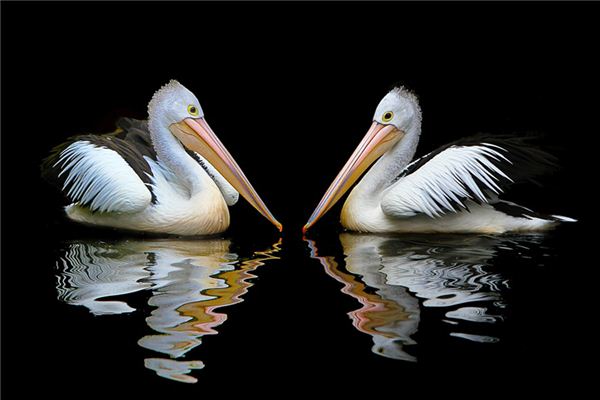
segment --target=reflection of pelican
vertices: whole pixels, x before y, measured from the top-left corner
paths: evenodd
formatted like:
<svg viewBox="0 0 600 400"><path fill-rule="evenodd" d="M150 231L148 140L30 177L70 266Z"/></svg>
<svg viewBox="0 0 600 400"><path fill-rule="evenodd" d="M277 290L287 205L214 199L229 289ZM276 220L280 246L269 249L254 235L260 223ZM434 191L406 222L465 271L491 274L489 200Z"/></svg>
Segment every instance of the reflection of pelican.
<svg viewBox="0 0 600 400"><path fill-rule="evenodd" d="M418 300L407 293L406 288L389 286L385 284L385 277L379 273L380 266L380 260L375 248L368 249L359 254L348 253L344 245L344 252L347 256L347 266L355 265L356 269L347 268L347 272L340 268L333 257L319 256L314 241L308 240L311 251L311 256L320 260L325 269L326 273L344 285L342 292L353 297L362 305L360 309L348 313L355 327L360 331L371 335L374 341L373 352L388 357L408 361L416 361L414 357L404 351L403 346L415 343L409 336L416 332L419 320ZM369 287L376 288L375 294L370 291ZM354 274L359 275L363 278L359 280ZM350 261L350 257L355 257L354 262Z"/></svg>
<svg viewBox="0 0 600 400"><path fill-rule="evenodd" d="M251 285L248 279L255 277L250 273L267 260L277 258L271 255L279 250L279 242L267 251L257 253L250 259L242 260L235 254L229 253L230 241L215 239L198 241L165 240L147 241L124 241L116 244L79 242L71 243L58 264L59 271L57 287L60 299L70 304L86 306L93 314L116 314L133 311L131 307L122 301L107 301L102 299L149 289L153 292L148 303L156 308L146 320L148 326L159 333L145 336L139 341L140 346L168 355L174 359L148 358L145 363L147 367L156 370L159 375L186 382L195 382L196 378L186 375L190 370L204 367L200 361L176 361L201 343L202 336L216 333L214 328L224 322L228 316L217 311L219 308L238 303Z"/></svg>
<svg viewBox="0 0 600 400"><path fill-rule="evenodd" d="M196 97L181 84L173 80L156 92L148 106L148 122L126 119L121 121L117 132L107 135L83 135L72 138L57 148L44 164L44 176L57 183L72 203L65 208L69 218L75 221L123 229L185 235L204 235L222 232L229 226L229 212L227 207L237 203L238 192L264 216L281 230L281 225L271 214L237 164L206 122L203 111Z"/></svg>
<svg viewBox="0 0 600 400"><path fill-rule="evenodd" d="M502 294L508 287L508 283L500 274L489 272L489 266L499 248L520 247L523 243L538 242L538 236L518 237L467 236L453 235L431 238L424 236L399 237L342 233L340 239L345 256L345 268L338 266L334 258L318 255L315 242L308 241L313 257L319 259L328 274L344 285L342 292L355 298L362 304L361 308L350 313L354 326L359 330L372 336L374 341L373 352L391 358L412 361L416 358L407 352L405 346L415 344L412 336L417 332L420 318L419 298L425 307L439 307L445 309L445 320L452 328L450 335L484 343L496 341L495 337L472 333L467 330L481 325L472 325L464 322L491 323L501 321L504 305Z"/></svg>
<svg viewBox="0 0 600 400"><path fill-rule="evenodd" d="M497 198L511 183L532 178L548 170L554 164L548 154L529 146L523 138L485 135L462 139L442 147L413 162L421 130L421 112L416 96L402 88L395 88L382 99L375 112L372 126L349 160L335 179L305 226L304 231L309 228L338 201L371 164L377 162L351 192L342 209L341 224L351 231L388 233L407 232L459 232L500 233L510 231L537 231L552 228L560 221L574 221L567 217L542 215L520 206Z"/></svg>

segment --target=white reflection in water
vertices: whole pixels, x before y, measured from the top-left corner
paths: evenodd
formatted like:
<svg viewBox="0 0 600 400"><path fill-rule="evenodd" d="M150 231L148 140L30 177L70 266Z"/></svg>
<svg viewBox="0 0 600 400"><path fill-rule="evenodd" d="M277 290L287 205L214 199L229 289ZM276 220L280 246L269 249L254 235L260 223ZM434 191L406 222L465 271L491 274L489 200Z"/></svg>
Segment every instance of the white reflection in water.
<svg viewBox="0 0 600 400"><path fill-rule="evenodd" d="M217 312L219 308L238 303L251 285L248 280L254 277L250 272L263 265L264 261L277 258L273 254L279 251L280 242L248 259L242 259L229 251L231 241L223 239L206 240L131 240L114 243L81 241L70 243L57 263L57 284L58 298L68 304L86 306L94 315L120 314L135 311L125 300L106 299L146 290L151 294L147 303L155 308L145 321L156 334L144 336L139 341L140 346L169 356L171 358L147 358L144 364L160 376L183 382L194 383L197 379L189 375L191 370L204 368L204 364L197 360L177 360L200 344L204 335L217 333L214 328L226 321L226 314Z"/></svg>
<svg viewBox="0 0 600 400"><path fill-rule="evenodd" d="M361 303L362 307L349 313L355 327L359 330L372 336L374 343L373 352L386 357L408 361L416 361L416 357L406 350L416 343L413 338L419 327L421 307L434 307L445 310L445 321L451 328L451 336L476 342L489 343L497 342L499 338L470 331L504 321L503 311L506 306L503 295L509 288L509 282L498 272L492 272L494 261L499 251L517 251L521 259L531 246L537 247L542 240L541 235L501 236L435 235L405 236L392 236L343 233L339 237L345 257L345 266L339 266L334 257L320 255L314 241L307 240L313 257L319 260L329 275L344 285L342 292L351 296Z"/></svg>

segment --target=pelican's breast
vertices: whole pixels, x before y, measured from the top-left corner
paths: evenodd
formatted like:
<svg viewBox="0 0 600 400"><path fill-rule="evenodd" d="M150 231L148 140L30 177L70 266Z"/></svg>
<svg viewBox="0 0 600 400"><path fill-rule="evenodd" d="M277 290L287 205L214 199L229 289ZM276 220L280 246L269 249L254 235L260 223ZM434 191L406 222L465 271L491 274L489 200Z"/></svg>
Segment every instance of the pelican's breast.
<svg viewBox="0 0 600 400"><path fill-rule="evenodd" d="M208 177L202 168L198 164L196 174L203 177L202 182L202 188L192 193L184 184L179 177L157 163L153 163L152 167L155 178L155 190L157 201L150 210L149 221L168 230L172 233L190 235L200 235L220 233L228 228L230 221L228 206L220 190L213 180Z"/></svg>
<svg viewBox="0 0 600 400"><path fill-rule="evenodd" d="M340 222L345 229L360 232L375 232L380 231L389 225L388 219L380 207L380 196L366 196L359 183L351 192L344 204L341 213Z"/></svg>

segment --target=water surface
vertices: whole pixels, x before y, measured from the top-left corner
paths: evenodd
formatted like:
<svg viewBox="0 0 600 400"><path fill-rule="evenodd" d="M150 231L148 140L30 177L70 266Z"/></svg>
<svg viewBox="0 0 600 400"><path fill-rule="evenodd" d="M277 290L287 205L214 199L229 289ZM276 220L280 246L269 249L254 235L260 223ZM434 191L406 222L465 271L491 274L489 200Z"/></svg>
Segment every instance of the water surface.
<svg viewBox="0 0 600 400"><path fill-rule="evenodd" d="M342 285L341 291L360 303L360 307L348 314L355 328L373 338L372 350L375 354L394 359L414 362L418 361L417 353L418 342L415 338L419 330L422 310L432 308L440 310L438 321L446 326L447 335L482 344L492 344L501 340L500 331L505 318L511 284L508 274L512 268L528 268L533 255L547 249L542 245L544 237L540 234L491 236L467 235L384 235L341 233L339 239L343 254L342 258L319 253L316 241L306 239L312 257L320 261L326 274ZM536 262L540 263L547 254L541 254Z"/></svg>
<svg viewBox="0 0 600 400"><path fill-rule="evenodd" d="M61 347L47 347L48 339L37 342L50 357L65 357L59 364L69 369L73 357L83 372L71 371L72 377L89 374L146 383L149 389L164 382L181 387L180 383L216 384L223 377L248 377L265 383L273 376L294 381L305 375L316 382L332 371L375 377L412 376L414 365L432 371L453 364L455 374L483 373L494 366L505 372L526 361L541 366L540 355L554 357L552 352L546 352L550 327L562 326L562 337L569 325L555 321L571 303L549 290L566 268L557 261L556 254L564 254L566 244L547 235L404 235L324 234L301 241L299 236L269 245L264 236L259 245L252 236L237 234L227 238L181 240L137 238L80 239L61 241L57 248L49 244L47 271L54 265L52 294L57 304L48 304L58 325L48 331ZM44 292L33 293L28 303L39 305ZM30 314L23 313L24 327ZM132 378L121 376L125 370Z"/></svg>
<svg viewBox="0 0 600 400"><path fill-rule="evenodd" d="M243 258L230 251L231 241L227 239L185 240L125 240L113 242L93 241L73 241L66 243L57 263L57 292L59 300L74 306L83 306L91 313L101 318L108 318L112 315L131 313L137 310L128 303L128 297L137 292L143 292L151 311L145 317L148 333L139 339L138 345L150 351L144 361L144 366L162 377L182 382L195 383L198 379L190 374L192 370L204 368L204 363L198 359L186 357L189 352L201 344L204 336L218 334L217 328L228 318L223 308L243 301L242 297L251 287L252 272L270 260L275 259L281 243L276 243L270 248L263 251L256 251L251 257Z"/></svg>

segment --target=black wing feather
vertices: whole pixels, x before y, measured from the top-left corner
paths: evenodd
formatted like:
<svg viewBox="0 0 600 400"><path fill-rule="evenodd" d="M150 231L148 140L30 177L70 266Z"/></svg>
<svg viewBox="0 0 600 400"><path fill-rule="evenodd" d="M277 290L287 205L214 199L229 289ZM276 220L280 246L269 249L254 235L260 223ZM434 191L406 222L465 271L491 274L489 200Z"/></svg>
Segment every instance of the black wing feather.
<svg viewBox="0 0 600 400"><path fill-rule="evenodd" d="M537 138L533 136L521 136L480 134L469 137L460 139L445 145L410 163L392 182L393 183L417 171L441 153L451 148L456 147L484 146L501 154L503 158L485 156L488 160L509 178L494 173L496 185L503 191L512 184L527 181L537 183L534 179L557 169L557 158L531 144ZM483 203L468 185L464 185L463 189L467 192L468 197L459 198L460 203L450 198L445 198L451 207L450 212L463 208L468 211L465 200L470 200L480 204ZM497 202L497 196L490 189L488 185L475 175L470 176L478 188L485 196L485 202ZM431 200L440 210L447 209L435 196L431 196Z"/></svg>
<svg viewBox="0 0 600 400"><path fill-rule="evenodd" d="M117 121L117 130L112 133L101 135L84 134L71 137L65 142L52 149L50 156L43 160L41 168L43 178L62 189L67 178L66 174L60 175L63 166L59 161L61 153L70 145L79 141L87 141L97 146L113 150L126 160L129 165L151 192L152 198L152 203L156 204L156 197L152 189L152 171L144 156L156 160L157 156L152 144L146 121L129 118L122 118ZM65 193L69 191L69 187L64 189Z"/></svg>
<svg viewBox="0 0 600 400"><path fill-rule="evenodd" d="M473 136L460 139L442 146L409 164L393 181L394 182L416 171L436 156L449 148L454 147L479 146L483 144L490 144L508 160L500 159L489 159L492 163L507 175L510 179L498 176L498 186L503 190L512 184L527 182L539 183L534 179L558 169L557 158L532 144L537 138L533 136L495 135L489 134L479 134ZM484 192L488 190L487 186L477 178L473 177L480 188ZM467 188L472 199L477 202L477 196Z"/></svg>
<svg viewBox="0 0 600 400"><path fill-rule="evenodd" d="M438 154L451 147L476 146L486 143L494 145L502 148L502 154L508 159L510 163L508 163L504 160L493 160L491 161L512 179L512 183L518 183L526 181L531 181L535 178L551 172L556 169L558 165L556 157L538 148L531 143L537 138L533 136L524 136L480 134L460 139L442 146L409 164L395 179L395 181L416 171Z"/></svg>

